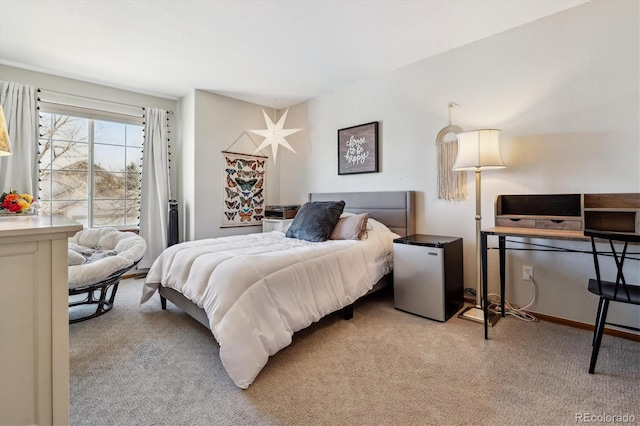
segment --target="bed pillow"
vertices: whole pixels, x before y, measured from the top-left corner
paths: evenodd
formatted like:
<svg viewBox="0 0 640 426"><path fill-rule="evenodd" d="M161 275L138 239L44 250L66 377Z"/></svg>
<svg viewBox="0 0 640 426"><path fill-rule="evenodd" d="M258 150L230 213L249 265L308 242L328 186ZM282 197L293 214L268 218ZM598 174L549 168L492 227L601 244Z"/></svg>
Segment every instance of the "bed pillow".
<svg viewBox="0 0 640 426"><path fill-rule="evenodd" d="M343 214L337 223L329 237L332 240L356 240L361 239L364 234L366 233L367 221L369 217L369 213L361 213L363 214L345 215Z"/></svg>
<svg viewBox="0 0 640 426"><path fill-rule="evenodd" d="M346 202L342 201L324 201L308 202L302 205L298 211L291 225L286 233L286 237L294 238L314 242L326 241L341 216Z"/></svg>
<svg viewBox="0 0 640 426"><path fill-rule="evenodd" d="M393 238L400 238L400 236L392 231L385 225L371 218L368 218L366 230L369 235L374 234L389 234L393 236Z"/></svg>

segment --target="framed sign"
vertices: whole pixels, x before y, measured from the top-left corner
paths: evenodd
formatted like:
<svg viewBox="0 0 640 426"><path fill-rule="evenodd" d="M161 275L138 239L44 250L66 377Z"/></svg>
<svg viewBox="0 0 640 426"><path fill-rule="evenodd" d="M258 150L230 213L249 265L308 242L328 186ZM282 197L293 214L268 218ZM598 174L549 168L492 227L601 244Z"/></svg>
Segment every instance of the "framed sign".
<svg viewBox="0 0 640 426"><path fill-rule="evenodd" d="M338 175L362 173L367 173L378 172L378 121L338 130Z"/></svg>

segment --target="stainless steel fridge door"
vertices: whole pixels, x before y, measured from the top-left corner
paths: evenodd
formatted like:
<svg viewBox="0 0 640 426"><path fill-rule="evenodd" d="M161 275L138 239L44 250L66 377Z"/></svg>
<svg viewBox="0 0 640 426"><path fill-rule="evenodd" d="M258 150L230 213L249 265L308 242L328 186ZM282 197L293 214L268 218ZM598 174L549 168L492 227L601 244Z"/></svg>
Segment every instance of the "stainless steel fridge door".
<svg viewBox="0 0 640 426"><path fill-rule="evenodd" d="M398 309L439 321L445 321L444 262L444 252L442 248L404 244L394 244L394 306Z"/></svg>

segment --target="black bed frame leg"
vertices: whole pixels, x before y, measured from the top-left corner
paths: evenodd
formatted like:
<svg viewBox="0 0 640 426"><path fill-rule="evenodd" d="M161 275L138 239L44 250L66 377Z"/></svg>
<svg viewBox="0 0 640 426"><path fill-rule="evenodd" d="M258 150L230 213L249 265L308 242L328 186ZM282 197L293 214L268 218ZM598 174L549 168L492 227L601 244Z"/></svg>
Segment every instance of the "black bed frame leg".
<svg viewBox="0 0 640 426"><path fill-rule="evenodd" d="M167 302L166 297L165 299L162 295L161 297L160 295L161 305L162 310L166 310Z"/></svg>
<svg viewBox="0 0 640 426"><path fill-rule="evenodd" d="M345 320L349 320L353 318L353 304L351 304L349 305L344 307L342 310L343 319Z"/></svg>

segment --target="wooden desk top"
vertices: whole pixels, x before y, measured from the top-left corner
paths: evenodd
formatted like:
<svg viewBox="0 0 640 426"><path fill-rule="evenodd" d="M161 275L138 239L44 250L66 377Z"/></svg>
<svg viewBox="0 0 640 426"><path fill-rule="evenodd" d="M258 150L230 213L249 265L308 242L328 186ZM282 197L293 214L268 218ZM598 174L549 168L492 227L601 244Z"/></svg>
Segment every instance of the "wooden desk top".
<svg viewBox="0 0 640 426"><path fill-rule="evenodd" d="M513 227L492 227L481 231L481 232L489 235L521 237L551 239L574 240L581 241L588 241L591 239L584 235L583 231L556 230L548 229L525 228Z"/></svg>

